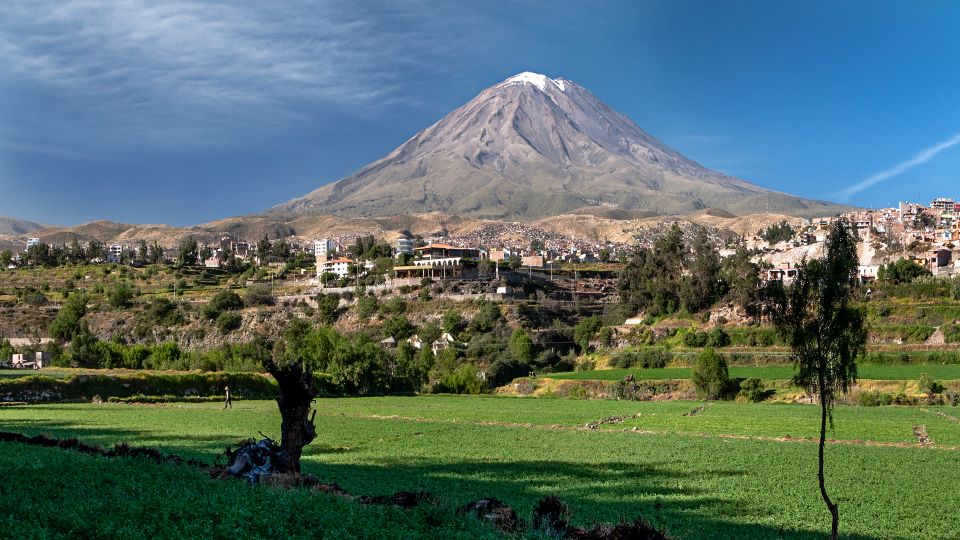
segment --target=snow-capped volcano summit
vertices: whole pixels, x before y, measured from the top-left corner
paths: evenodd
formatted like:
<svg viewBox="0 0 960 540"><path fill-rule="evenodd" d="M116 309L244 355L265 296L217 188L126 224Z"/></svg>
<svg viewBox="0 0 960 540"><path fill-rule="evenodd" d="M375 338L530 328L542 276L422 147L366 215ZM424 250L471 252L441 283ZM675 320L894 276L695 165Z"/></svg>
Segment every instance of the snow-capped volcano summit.
<svg viewBox="0 0 960 540"><path fill-rule="evenodd" d="M531 72L524 72L509 78L497 86L501 87L516 84L532 84L542 91L546 91L546 86L548 82L553 84L562 91L565 89L563 79L551 79L544 75Z"/></svg>
<svg viewBox="0 0 960 540"><path fill-rule="evenodd" d="M837 206L772 191L708 169L673 150L572 81L524 71L490 87L436 123L420 132L388 155L345 178L271 210L280 213L318 213L351 216L382 216L437 211L482 217L533 218L555 215L584 207L598 205L647 210L662 214L676 214L712 207L743 214L765 211L808 215L833 213Z"/></svg>

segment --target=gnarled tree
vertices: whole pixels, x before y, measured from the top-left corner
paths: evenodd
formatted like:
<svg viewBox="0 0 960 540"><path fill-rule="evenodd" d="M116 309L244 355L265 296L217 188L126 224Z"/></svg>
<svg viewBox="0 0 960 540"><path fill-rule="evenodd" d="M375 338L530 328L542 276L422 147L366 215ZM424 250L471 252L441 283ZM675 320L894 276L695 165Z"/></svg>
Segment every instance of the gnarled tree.
<svg viewBox="0 0 960 540"><path fill-rule="evenodd" d="M309 324L301 320L295 320L288 326L282 338L274 344L272 354L264 356L261 360L264 367L278 383L279 393L277 400L281 418L281 447L292 458L289 467L292 472L300 472L300 460L303 448L314 440L316 436L314 421L316 410L311 412L313 399L318 395L313 379L314 368L325 365L333 347L326 338L326 333L312 332Z"/></svg>
<svg viewBox="0 0 960 540"><path fill-rule="evenodd" d="M821 420L818 459L818 479L821 496L831 514L832 520L832 538L837 539L839 520L838 505L831 500L826 490L824 474L824 450L827 422L833 425L833 407L838 395L846 393L857 377L857 358L865 352L866 332L862 310L851 305L858 262L855 238L848 223L838 219L832 226L823 258L803 262L799 267L795 281L786 289L780 289L773 297L773 313L775 324L791 347L797 369L794 379L797 385L818 396L821 407Z"/></svg>

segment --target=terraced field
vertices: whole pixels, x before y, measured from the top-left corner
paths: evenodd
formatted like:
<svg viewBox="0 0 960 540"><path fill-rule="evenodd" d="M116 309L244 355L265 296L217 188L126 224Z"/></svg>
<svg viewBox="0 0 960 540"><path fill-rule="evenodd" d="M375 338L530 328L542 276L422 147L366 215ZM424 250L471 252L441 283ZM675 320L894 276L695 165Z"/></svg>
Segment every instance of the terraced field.
<svg viewBox="0 0 960 540"><path fill-rule="evenodd" d="M325 481L336 481L355 494L380 494L403 490L428 490L450 507L482 497L497 496L527 516L540 496L556 493L570 504L576 524L645 517L679 538L815 538L830 527L816 488L816 445L805 438L816 435L817 408L805 405L712 403L701 409L702 402L631 402L495 397L425 396L318 400L318 440L307 449L305 468ZM960 481L960 422L955 408L838 407L827 453L827 481L841 508L841 531L853 538L955 538L960 521L956 514L960 493L950 488ZM221 447L259 432L278 437L279 419L274 402L238 402L226 412L216 404L125 405L62 404L0 407L0 424L5 431L78 437L85 441L106 444L122 441L152 446L210 460ZM15 477L60 473L49 451L37 461L3 460ZM88 482L86 492L114 498L116 515L134 514L140 502L125 502L111 482ZM124 473L155 483L180 474L150 467L123 469ZM31 518L33 530L57 531L49 521L69 519L73 505L57 514L51 501L48 522ZM179 519L210 519L210 511L178 503L172 507ZM234 488L214 487L214 504L237 505ZM450 536L473 537L480 533L461 524L448 531ZM914 427L923 427L935 444L919 446ZM404 517L391 510L386 517L393 532ZM203 492L202 479L189 479L188 492ZM38 484L18 482L19 490L44 489ZM207 529L216 537L223 529L213 520ZM4 454L26 451L3 444ZM362 527L350 535L364 536Z"/></svg>
<svg viewBox="0 0 960 540"><path fill-rule="evenodd" d="M960 380L960 364L919 364L885 365L861 364L858 368L858 378L864 380L915 380L925 373L936 380ZM631 374L639 380L690 379L692 372L692 368L672 368L638 369L613 369L581 371L541 375L547 378L577 380L620 380ZM796 370L790 365L771 365L767 366L729 366L729 375L733 378L749 378L754 377L766 380L790 380Z"/></svg>

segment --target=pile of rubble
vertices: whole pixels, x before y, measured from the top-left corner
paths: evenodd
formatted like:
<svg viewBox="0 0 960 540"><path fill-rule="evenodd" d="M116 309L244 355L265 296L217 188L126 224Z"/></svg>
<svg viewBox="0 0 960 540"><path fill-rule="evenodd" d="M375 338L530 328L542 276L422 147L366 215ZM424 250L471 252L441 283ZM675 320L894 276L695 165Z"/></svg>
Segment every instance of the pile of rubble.
<svg viewBox="0 0 960 540"><path fill-rule="evenodd" d="M252 439L244 440L235 451L228 447L223 455L227 461L226 467L217 462L212 473L216 478L232 477L245 479L251 485L262 483L268 478L274 475L296 473L291 457L276 442L268 438L264 438L257 442Z"/></svg>

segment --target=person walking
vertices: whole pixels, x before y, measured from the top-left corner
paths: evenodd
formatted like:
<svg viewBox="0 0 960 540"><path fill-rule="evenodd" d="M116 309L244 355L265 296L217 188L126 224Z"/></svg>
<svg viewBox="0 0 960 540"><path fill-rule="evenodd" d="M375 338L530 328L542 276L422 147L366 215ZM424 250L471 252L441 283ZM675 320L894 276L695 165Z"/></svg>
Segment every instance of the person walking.
<svg viewBox="0 0 960 540"><path fill-rule="evenodd" d="M232 400L229 386L225 386L225 396L224 409L231 408L232 410Z"/></svg>

